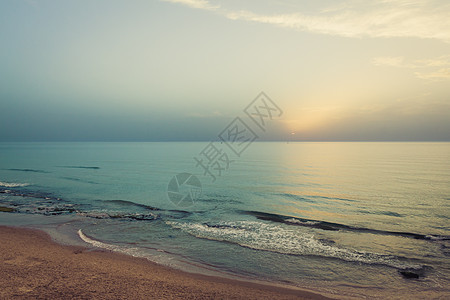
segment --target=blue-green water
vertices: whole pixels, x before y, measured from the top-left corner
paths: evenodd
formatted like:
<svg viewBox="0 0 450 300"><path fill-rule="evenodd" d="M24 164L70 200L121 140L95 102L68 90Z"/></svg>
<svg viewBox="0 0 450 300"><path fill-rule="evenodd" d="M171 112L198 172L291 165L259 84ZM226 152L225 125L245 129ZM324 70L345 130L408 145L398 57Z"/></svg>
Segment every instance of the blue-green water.
<svg viewBox="0 0 450 300"><path fill-rule="evenodd" d="M239 157L230 155L232 162L213 183L194 159L209 143L0 143L0 207L14 209L12 213L0 213L0 224L39 224L58 223L61 230L76 232L88 242L111 249L149 258L155 261L180 268L283 283L308 287L322 292L358 296L382 297L408 294L415 298L449 296L450 254L450 143L254 143ZM178 206L169 200L167 193L168 185L173 176L183 172L193 173L202 183L202 193L191 206Z"/></svg>

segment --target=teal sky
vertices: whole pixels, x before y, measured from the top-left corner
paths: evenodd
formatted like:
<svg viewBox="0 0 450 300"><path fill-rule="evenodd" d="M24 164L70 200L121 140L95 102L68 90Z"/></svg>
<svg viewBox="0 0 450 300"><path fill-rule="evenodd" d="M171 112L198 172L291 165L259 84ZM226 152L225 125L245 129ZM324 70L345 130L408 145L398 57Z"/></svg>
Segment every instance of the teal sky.
<svg viewBox="0 0 450 300"><path fill-rule="evenodd" d="M0 2L0 141L55 140L159 141L170 140L212 140L235 116L243 116L242 110L263 90L283 109L283 114L261 138L268 140L284 140L288 137L299 140L427 140L450 141L450 6L450 0L372 0L297 1L291 0L210 1L204 0L129 1L72 1L6 0Z"/></svg>

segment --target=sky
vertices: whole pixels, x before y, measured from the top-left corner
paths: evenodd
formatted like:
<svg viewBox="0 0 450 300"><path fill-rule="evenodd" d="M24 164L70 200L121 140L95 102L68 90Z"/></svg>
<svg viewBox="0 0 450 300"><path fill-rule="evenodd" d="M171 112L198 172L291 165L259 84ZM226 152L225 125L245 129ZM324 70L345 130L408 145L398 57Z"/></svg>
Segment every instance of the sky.
<svg viewBox="0 0 450 300"><path fill-rule="evenodd" d="M262 140L335 141L450 141L450 5L449 0L325 0L321 1L287 0L223 0L154 0L150 1L84 0L51 1L39 0L5 0L0 2L0 141L201 141L216 140L219 133L236 117L245 117L244 109L262 90L282 109L283 114L271 123L267 131L259 135Z"/></svg>

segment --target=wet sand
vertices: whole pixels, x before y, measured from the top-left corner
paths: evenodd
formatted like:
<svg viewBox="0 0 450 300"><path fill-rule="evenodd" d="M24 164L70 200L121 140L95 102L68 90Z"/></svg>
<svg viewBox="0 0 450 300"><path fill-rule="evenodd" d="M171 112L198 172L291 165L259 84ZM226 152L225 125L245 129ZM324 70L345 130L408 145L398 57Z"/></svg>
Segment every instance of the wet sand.
<svg viewBox="0 0 450 300"><path fill-rule="evenodd" d="M145 259L132 257L106 251L99 251L81 247L59 245L51 240L50 236L43 232L36 230L0 226L0 299L21 298L71 298L84 299L88 298L105 299L287 299L330 299L313 292L292 288L254 283L183 272L153 263Z"/></svg>

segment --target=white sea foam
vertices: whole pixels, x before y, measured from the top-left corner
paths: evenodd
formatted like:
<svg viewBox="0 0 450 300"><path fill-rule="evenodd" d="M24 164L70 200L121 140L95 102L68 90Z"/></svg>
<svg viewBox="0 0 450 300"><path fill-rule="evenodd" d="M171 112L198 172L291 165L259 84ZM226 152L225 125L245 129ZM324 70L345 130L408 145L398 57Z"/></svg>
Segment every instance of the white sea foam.
<svg viewBox="0 0 450 300"><path fill-rule="evenodd" d="M285 254L300 255L309 255L341 259L346 261L370 264L380 264L402 269L408 268L421 269L421 265L399 260L397 256L380 254L343 248L333 245L326 244L315 238L313 234L302 232L279 225L275 225L259 222L252 221L222 222L216 226L209 226L205 224L185 222L179 222L167 221L166 223L174 228L180 229L196 237L213 240L231 242L242 246L259 250L263 250Z"/></svg>
<svg viewBox="0 0 450 300"><path fill-rule="evenodd" d="M121 253L135 257L145 258L151 261L169 266L172 266L172 264L168 258L162 255L150 255L141 249L134 247L123 246L110 244L95 240L87 236L83 233L80 228L78 231L78 236L85 242L95 247L115 252Z"/></svg>
<svg viewBox="0 0 450 300"><path fill-rule="evenodd" d="M85 242L95 247L100 248L106 249L111 251L115 251L119 248L118 247L113 245L94 240L88 237L83 233L81 229L79 229L78 232L79 237Z"/></svg>
<svg viewBox="0 0 450 300"><path fill-rule="evenodd" d="M95 247L104 249L112 251L122 253L136 257L144 257L143 253L140 252L138 248L127 247L123 246L115 245L110 244L95 240L88 237L79 229L78 232L79 237L85 242Z"/></svg>
<svg viewBox="0 0 450 300"><path fill-rule="evenodd" d="M1 182L0 180L0 187L22 187L30 185L27 183L15 183Z"/></svg>
<svg viewBox="0 0 450 300"><path fill-rule="evenodd" d="M284 220L289 223L305 225L316 225L320 223L316 221L301 221L297 219L293 218L288 219Z"/></svg>

